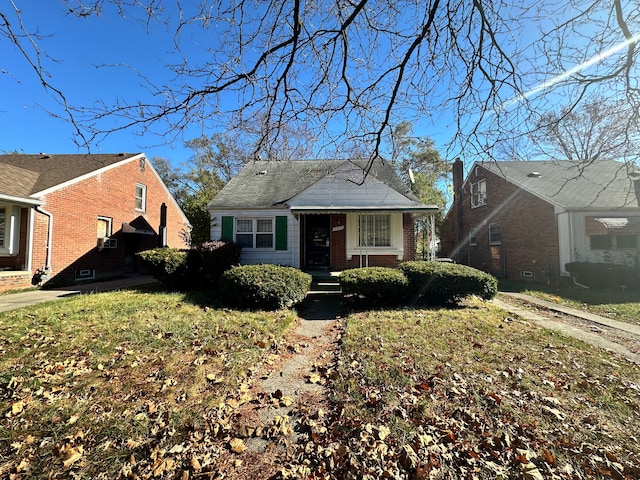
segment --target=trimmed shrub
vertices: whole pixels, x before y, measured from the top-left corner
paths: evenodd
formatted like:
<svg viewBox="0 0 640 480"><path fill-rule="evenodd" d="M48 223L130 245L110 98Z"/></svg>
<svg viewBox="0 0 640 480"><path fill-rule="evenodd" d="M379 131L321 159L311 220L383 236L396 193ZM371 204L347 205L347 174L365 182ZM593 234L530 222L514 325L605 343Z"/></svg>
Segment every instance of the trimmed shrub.
<svg viewBox="0 0 640 480"><path fill-rule="evenodd" d="M342 288L343 296L349 296L358 303L366 303L374 306L383 305L401 305L406 298L409 284L408 280L404 273L395 268L383 267L365 267L346 270L340 274L339 279Z"/></svg>
<svg viewBox="0 0 640 480"><path fill-rule="evenodd" d="M598 288L602 289L609 288L614 288L621 285L636 289L640 288L640 281L637 269L624 265L602 263L580 262L572 262L565 264L565 268L578 283L593 288Z"/></svg>
<svg viewBox="0 0 640 480"><path fill-rule="evenodd" d="M166 247L144 251L137 254L148 272L162 283L165 287L182 290L199 289L205 289L216 285L223 272L239 262L241 248L239 244L233 242L219 241L211 241L196 245L193 249L186 250Z"/></svg>
<svg viewBox="0 0 640 480"><path fill-rule="evenodd" d="M269 264L236 266L222 274L219 283L220 302L230 307L250 309L275 310L295 305L303 300L311 285L312 276L292 267L281 266Z"/></svg>
<svg viewBox="0 0 640 480"><path fill-rule="evenodd" d="M410 261L401 264L400 268L409 280L411 297L416 303L439 304L455 303L469 296L474 295L486 300L492 299L496 295L498 282L494 276L468 266L450 263L421 261Z"/></svg>
<svg viewBox="0 0 640 480"><path fill-rule="evenodd" d="M165 286L176 287L180 285L182 277L186 271L187 257L187 251L181 249L165 247L139 252L136 254L141 261L148 272Z"/></svg>
<svg viewBox="0 0 640 480"><path fill-rule="evenodd" d="M241 251L241 246L235 242L223 241L209 241L197 245L187 252L188 254L184 282L186 286L196 289L208 288L217 285L222 274L233 266L239 263Z"/></svg>

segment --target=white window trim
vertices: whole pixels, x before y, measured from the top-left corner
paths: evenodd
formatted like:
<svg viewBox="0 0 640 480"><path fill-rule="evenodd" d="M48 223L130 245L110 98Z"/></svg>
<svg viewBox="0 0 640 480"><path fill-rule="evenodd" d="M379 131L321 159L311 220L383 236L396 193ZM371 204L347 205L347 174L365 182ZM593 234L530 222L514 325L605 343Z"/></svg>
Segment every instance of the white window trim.
<svg viewBox="0 0 640 480"><path fill-rule="evenodd" d="M103 237L98 236L98 238L108 238L112 236L113 232L113 220L111 217L99 216L97 218L98 221L105 221L107 224L107 231L105 236Z"/></svg>
<svg viewBox="0 0 640 480"><path fill-rule="evenodd" d="M357 213L347 213L347 221L346 250L347 260L351 260L353 256L368 255L395 255L397 260L402 260L404 253L403 230L403 222L402 213L393 212L388 214L390 215L390 241L391 245L383 247L359 247L359 218L361 214ZM373 212L371 214L378 214Z"/></svg>
<svg viewBox="0 0 640 480"><path fill-rule="evenodd" d="M276 236L275 227L275 217L268 216L270 217L234 217L234 241L237 241L237 233L248 235L250 233L252 234L252 247L241 247L244 249L254 251L275 251ZM260 220L269 220L271 224L272 247L256 247L256 237L258 234L265 235L270 232L257 232L257 222ZM239 232L237 229L238 221L243 221L248 220L252 220L252 232Z"/></svg>
<svg viewBox="0 0 640 480"><path fill-rule="evenodd" d="M135 198L135 204L136 202L135 209L137 211L146 212L146 205L147 189L146 185L138 183L136 183ZM141 202L142 204L141 208L138 208L138 198L139 198L137 193L139 187L141 188L142 192Z"/></svg>
<svg viewBox="0 0 640 480"><path fill-rule="evenodd" d="M470 198L471 208L477 208L483 206L487 204L486 179L481 179L476 182L470 183ZM474 188L475 187L476 191L474 194Z"/></svg>
<svg viewBox="0 0 640 480"><path fill-rule="evenodd" d="M5 222L4 245L0 247L0 255L6 256L18 254L19 237L18 239L19 231L19 219L20 209L8 204L0 204L0 208L5 209Z"/></svg>

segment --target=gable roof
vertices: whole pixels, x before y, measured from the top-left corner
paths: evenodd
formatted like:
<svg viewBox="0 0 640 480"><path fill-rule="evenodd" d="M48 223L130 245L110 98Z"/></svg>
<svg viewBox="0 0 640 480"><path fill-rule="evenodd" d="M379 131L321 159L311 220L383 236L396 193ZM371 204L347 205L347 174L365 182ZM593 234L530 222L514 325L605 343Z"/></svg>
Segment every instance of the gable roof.
<svg viewBox="0 0 640 480"><path fill-rule="evenodd" d="M554 160L552 161L514 161L483 163L476 164L496 175L554 205L572 210L590 208L611 209L639 207L640 181L640 172L633 172L626 164L615 161L601 160L588 164Z"/></svg>
<svg viewBox="0 0 640 480"><path fill-rule="evenodd" d="M26 198L36 196L40 193L84 176L92 174L121 162L127 161L142 154L40 154L36 155L18 154L0 155L0 196L8 196Z"/></svg>
<svg viewBox="0 0 640 480"><path fill-rule="evenodd" d="M271 208L284 205L292 198L344 165L351 163L361 170L366 168L366 160L300 160L298 161L258 161L247 164L217 195L209 204L209 208ZM417 199L406 185L402 182L388 162L376 160L368 174L373 176L410 200L419 203ZM360 171L353 179L356 183L364 181L364 173Z"/></svg>

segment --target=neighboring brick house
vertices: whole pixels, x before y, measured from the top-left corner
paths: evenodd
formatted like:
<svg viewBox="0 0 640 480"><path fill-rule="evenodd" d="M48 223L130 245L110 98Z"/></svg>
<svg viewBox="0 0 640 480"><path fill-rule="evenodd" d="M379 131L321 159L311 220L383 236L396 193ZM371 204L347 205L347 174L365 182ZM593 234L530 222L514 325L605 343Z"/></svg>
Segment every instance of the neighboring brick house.
<svg viewBox="0 0 640 480"><path fill-rule="evenodd" d="M221 190L208 206L212 220L211 239L233 240L243 245L241 262L246 264L269 263L305 268L332 268L337 270L365 266L394 266L403 261L414 259L416 248L414 219L437 212L438 206L421 204L387 162L376 161L365 175L366 162L345 160L314 160L281 162L254 162L248 165Z"/></svg>
<svg viewBox="0 0 640 480"><path fill-rule="evenodd" d="M454 201L446 216L441 232L441 255L452 257L458 262L510 279L528 279L540 282L555 281L561 275L567 275L565 263L577 261L601 262L636 265L640 258L640 204L637 196L640 191L640 172L631 169L623 163L612 161L597 161L587 165L566 161L526 161L475 163L464 180L463 163L457 158L453 166Z"/></svg>
<svg viewBox="0 0 640 480"><path fill-rule="evenodd" d="M75 282L113 277L136 272L138 267L134 253L161 245L188 247L189 222L144 154L12 155L0 155L0 291L29 286L34 275L43 272L43 284L70 284Z"/></svg>

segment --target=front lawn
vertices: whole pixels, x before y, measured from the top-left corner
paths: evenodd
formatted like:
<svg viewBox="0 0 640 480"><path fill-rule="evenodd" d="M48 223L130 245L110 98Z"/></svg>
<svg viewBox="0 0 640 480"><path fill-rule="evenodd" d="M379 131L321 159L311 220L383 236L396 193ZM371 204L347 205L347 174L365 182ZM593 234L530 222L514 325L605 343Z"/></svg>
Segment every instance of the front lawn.
<svg viewBox="0 0 640 480"><path fill-rule="evenodd" d="M640 478L640 372L637 366L599 350L515 319L488 303L473 301L458 309L388 310L355 313L346 317L341 349L333 365L317 370L329 387L330 411L299 410L295 429L303 443L289 446L272 436L267 438L285 449L281 478L526 478ZM183 294L132 291L85 295L0 314L0 410L0 478L20 479L69 478L228 478L223 465L253 461L241 442L233 443L251 425L237 424L236 414L242 406L250 411L284 397L253 398L260 366L279 362L278 354L285 351L283 337L296 320L293 312L245 312L214 308Z"/></svg>
<svg viewBox="0 0 640 480"><path fill-rule="evenodd" d="M328 435L311 434L302 459L308 462L308 472L331 472L331 478L479 478L532 479L640 478L640 371L638 366L574 340L512 318L496 307L477 301L458 309L385 311L360 313L348 316L342 351L336 369L331 396L336 408L328 422ZM301 468L299 463L291 466L292 473Z"/></svg>
<svg viewBox="0 0 640 480"><path fill-rule="evenodd" d="M640 320L640 292L631 290L621 291L598 289L586 289L575 286L550 286L542 284L515 282L507 282L501 281L499 287L501 291L517 292L529 295L545 300L588 311L592 313L616 320L637 324Z"/></svg>
<svg viewBox="0 0 640 480"><path fill-rule="evenodd" d="M182 294L124 291L80 296L0 314L0 408L2 415L0 426L0 478L135 478L172 478L176 471L207 471L220 453L217 437L224 434L236 405L250 400L246 388L253 370L277 351L282 337L295 319L295 314L287 311L251 313L217 309L196 305Z"/></svg>

